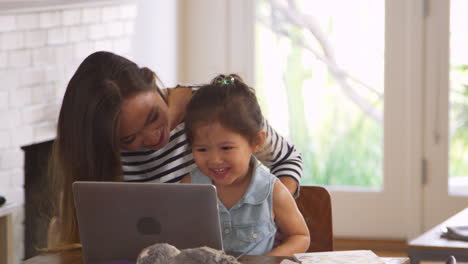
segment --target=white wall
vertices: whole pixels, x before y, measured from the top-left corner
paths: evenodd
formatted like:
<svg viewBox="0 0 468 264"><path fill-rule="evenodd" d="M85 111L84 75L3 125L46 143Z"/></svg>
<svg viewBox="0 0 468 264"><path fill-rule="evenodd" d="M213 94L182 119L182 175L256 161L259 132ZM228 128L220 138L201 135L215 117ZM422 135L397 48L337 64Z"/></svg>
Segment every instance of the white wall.
<svg viewBox="0 0 468 264"><path fill-rule="evenodd" d="M179 1L167 1L139 0L138 5L138 14L136 20L134 40L134 61L141 66L145 66L155 71L166 86L174 86L177 82L179 77L178 64L178 52L179 12Z"/></svg>
<svg viewBox="0 0 468 264"><path fill-rule="evenodd" d="M194 1L182 0L167 1L139 0L134 41L134 61L141 66L147 66L156 72L166 86L170 87L179 84L206 83L219 73L238 73L249 83L253 83L253 52L251 48L253 39L253 32L246 32L246 25L253 16L249 15L248 11L253 11L253 2L248 0L198 0ZM236 14L236 18L232 17L232 13ZM234 22L232 21L242 21L242 23Z"/></svg>
<svg viewBox="0 0 468 264"><path fill-rule="evenodd" d="M188 83L203 83L207 82L220 73L236 73L242 76L249 84L253 84L253 71L251 70L253 66L253 54L250 46L253 40L253 32L246 32L246 28L244 24L249 23L252 16L247 14L254 9L249 7L253 5L253 1L245 0L198 0L196 1L182 1L181 12L182 16L181 20L184 26L181 29L181 38L182 44L180 53L182 57L181 61L181 81ZM233 20L238 21L242 21L242 23L232 23ZM231 14L236 14L237 19L234 19Z"/></svg>

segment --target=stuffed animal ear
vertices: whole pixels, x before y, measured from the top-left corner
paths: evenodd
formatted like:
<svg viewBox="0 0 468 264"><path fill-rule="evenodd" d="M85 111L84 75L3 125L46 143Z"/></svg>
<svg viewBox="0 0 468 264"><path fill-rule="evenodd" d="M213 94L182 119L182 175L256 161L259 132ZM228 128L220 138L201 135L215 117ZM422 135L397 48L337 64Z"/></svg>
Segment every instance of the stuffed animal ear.
<svg viewBox="0 0 468 264"><path fill-rule="evenodd" d="M173 257L177 256L180 252L177 248L169 244L165 243L158 243L145 248L140 253L137 259L136 264L168 264Z"/></svg>

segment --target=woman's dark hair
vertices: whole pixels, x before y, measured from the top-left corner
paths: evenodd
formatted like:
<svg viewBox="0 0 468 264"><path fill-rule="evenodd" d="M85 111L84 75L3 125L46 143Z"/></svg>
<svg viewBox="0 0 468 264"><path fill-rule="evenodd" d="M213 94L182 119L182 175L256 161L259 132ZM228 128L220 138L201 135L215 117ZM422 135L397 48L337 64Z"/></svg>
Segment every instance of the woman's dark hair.
<svg viewBox="0 0 468 264"><path fill-rule="evenodd" d="M58 120L57 133L52 152L49 169L53 183L52 187L55 206L55 216L53 238L49 238L52 244L48 247L58 247L69 244L80 243L72 191L72 183L76 181L120 181L122 174L119 143L119 119L123 100L144 92L156 91L161 92L156 83L157 78L154 72L147 68L139 68L136 64L125 58L109 52L97 52L90 55L81 63L69 82L63 100Z"/></svg>
<svg viewBox="0 0 468 264"><path fill-rule="evenodd" d="M196 91L187 107L185 123L186 129L186 133L189 143L193 141L194 128L197 126L214 122L219 122L222 126L243 136L251 143L262 128L263 122L263 118L262 113L253 89L246 85L238 75L232 74L227 76L223 75L219 75L212 80L210 84L202 86Z"/></svg>

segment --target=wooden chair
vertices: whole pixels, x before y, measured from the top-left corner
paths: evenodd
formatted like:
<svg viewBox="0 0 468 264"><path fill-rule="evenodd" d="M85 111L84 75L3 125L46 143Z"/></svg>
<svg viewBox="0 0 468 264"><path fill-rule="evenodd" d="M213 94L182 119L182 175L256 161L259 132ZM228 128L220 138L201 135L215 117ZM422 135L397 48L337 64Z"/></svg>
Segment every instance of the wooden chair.
<svg viewBox="0 0 468 264"><path fill-rule="evenodd" d="M306 221L310 234L310 245L307 252L333 251L333 236L332 215L331 200L329 192L324 187L318 186L301 186L300 195L296 200L299 209Z"/></svg>

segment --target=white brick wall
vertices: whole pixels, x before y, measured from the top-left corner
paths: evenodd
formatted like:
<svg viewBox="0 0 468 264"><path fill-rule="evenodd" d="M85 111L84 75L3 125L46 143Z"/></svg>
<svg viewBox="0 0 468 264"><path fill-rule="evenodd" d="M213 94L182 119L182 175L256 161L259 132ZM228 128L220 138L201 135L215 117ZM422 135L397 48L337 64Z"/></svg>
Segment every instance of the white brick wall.
<svg viewBox="0 0 468 264"><path fill-rule="evenodd" d="M24 42L24 32L13 31L11 32L6 32L2 34L1 43L0 47L4 50L14 50L23 48Z"/></svg>
<svg viewBox="0 0 468 264"><path fill-rule="evenodd" d="M64 10L62 14L62 19L64 27L65 26L76 25L80 23L81 21L81 10L79 9L72 9L70 10Z"/></svg>
<svg viewBox="0 0 468 264"><path fill-rule="evenodd" d="M62 11L52 11L48 12L41 12L39 15L39 24L41 28L59 27L63 25L61 25L62 17Z"/></svg>
<svg viewBox="0 0 468 264"><path fill-rule="evenodd" d="M67 43L67 29L64 27L55 27L57 28L52 28L48 30L47 39L47 43L50 45L59 44L63 44Z"/></svg>
<svg viewBox="0 0 468 264"><path fill-rule="evenodd" d="M8 68L4 68L6 69L0 70L0 79L1 81L0 90L9 91L7 90L12 90L19 86L19 84L17 81L17 73L15 70Z"/></svg>
<svg viewBox="0 0 468 264"><path fill-rule="evenodd" d="M0 32L6 32L14 30L16 25L15 22L15 17L12 15L3 15L5 16L0 16Z"/></svg>
<svg viewBox="0 0 468 264"><path fill-rule="evenodd" d="M88 27L80 25L76 25L78 26L74 26L68 27L68 41L71 42L77 42L82 41L87 39L88 29Z"/></svg>
<svg viewBox="0 0 468 264"><path fill-rule="evenodd" d="M39 17L37 14L33 13L30 13L26 14L21 14L16 16L16 29L29 29L36 28L39 22Z"/></svg>
<svg viewBox="0 0 468 264"><path fill-rule="evenodd" d="M10 132L11 131L5 130L1 131L0 132L0 146L3 146L4 148L8 148L10 147L12 142L11 138L12 136Z"/></svg>
<svg viewBox="0 0 468 264"><path fill-rule="evenodd" d="M6 109L9 105L8 106L9 102L8 97L9 96L8 92L4 91L0 91L0 112L2 109ZM1 139L0 142L0 146L2 146L3 145Z"/></svg>
<svg viewBox="0 0 468 264"><path fill-rule="evenodd" d="M119 6L112 6L108 7L102 8L102 22L107 22L119 19L121 16L120 11L121 13L121 11Z"/></svg>
<svg viewBox="0 0 468 264"><path fill-rule="evenodd" d="M33 126L24 126L19 130L15 129L11 129L12 135L14 132L14 135L11 140L11 144L15 146L22 146L30 144L31 140L33 137Z"/></svg>
<svg viewBox="0 0 468 264"><path fill-rule="evenodd" d="M6 65L7 61L7 53L5 52L0 52L0 69L4 68L8 65Z"/></svg>
<svg viewBox="0 0 468 264"><path fill-rule="evenodd" d="M83 24L96 23L100 22L101 18L101 14L100 16L101 10L98 8L86 8L82 10L82 22Z"/></svg>
<svg viewBox="0 0 468 264"><path fill-rule="evenodd" d="M0 14L0 158L0 195L6 196L7 200L24 203L24 195L24 154L20 147L49 140L55 138L56 123L62 97L69 79L81 61L92 52L99 50L108 50L131 58L131 47L134 21L136 14L136 4L128 3L116 3L118 4L90 7L77 7L60 10ZM24 229L23 225L24 213L22 209L14 214L15 262L19 264L24 255L23 237Z"/></svg>
<svg viewBox="0 0 468 264"><path fill-rule="evenodd" d="M33 48L40 47L45 45L47 41L47 31L45 30L33 30L25 33L25 39L24 44L25 48Z"/></svg>
<svg viewBox="0 0 468 264"><path fill-rule="evenodd" d="M25 68L30 66L31 62L31 56L32 50L26 49L22 49L18 50L14 50L8 53L8 57L7 64L9 68Z"/></svg>

